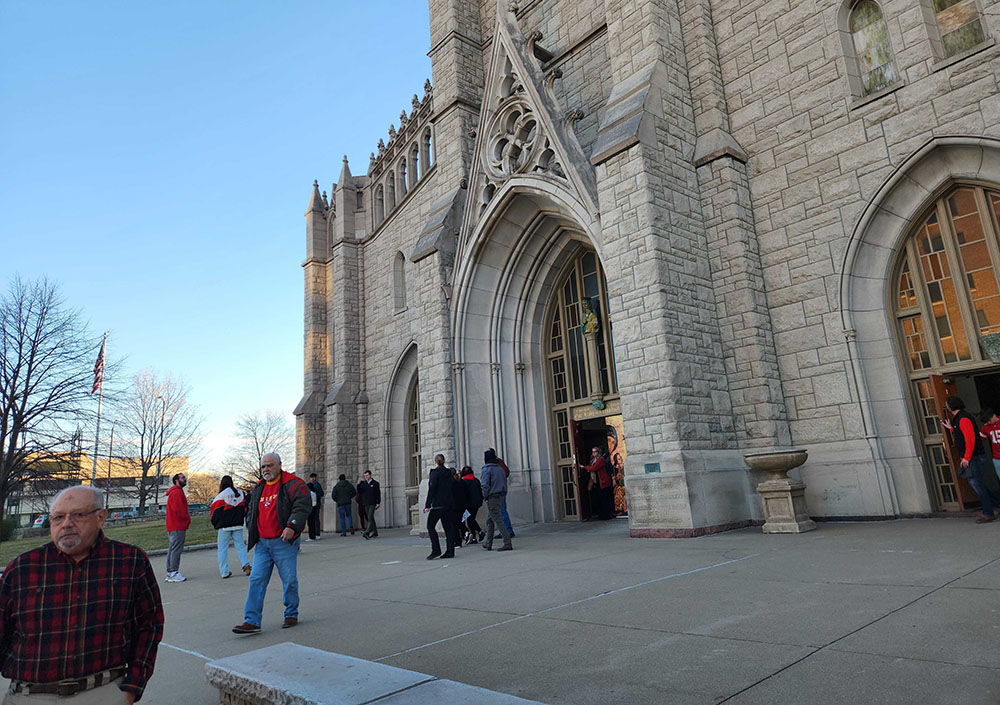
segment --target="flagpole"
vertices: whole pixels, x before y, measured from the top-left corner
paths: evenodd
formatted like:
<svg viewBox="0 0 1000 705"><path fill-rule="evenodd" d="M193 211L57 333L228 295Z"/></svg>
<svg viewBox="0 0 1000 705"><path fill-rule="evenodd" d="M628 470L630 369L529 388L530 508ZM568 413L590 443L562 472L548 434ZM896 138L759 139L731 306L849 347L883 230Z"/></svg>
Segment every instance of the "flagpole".
<svg viewBox="0 0 1000 705"><path fill-rule="evenodd" d="M99 443L100 425L103 395L103 365L106 352L107 333L106 331L99 356L98 365L100 365L100 378L96 380L99 384L99 399L97 413L97 418L91 484L93 487L96 483L96 478L99 450ZM95 375L97 375L97 365L95 365Z"/></svg>

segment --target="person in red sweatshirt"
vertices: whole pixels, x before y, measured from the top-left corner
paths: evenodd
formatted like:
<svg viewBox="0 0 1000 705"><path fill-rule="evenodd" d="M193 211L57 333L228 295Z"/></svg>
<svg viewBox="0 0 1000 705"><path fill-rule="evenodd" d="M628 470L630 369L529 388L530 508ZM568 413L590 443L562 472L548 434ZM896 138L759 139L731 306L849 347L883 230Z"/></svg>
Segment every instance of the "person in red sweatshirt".
<svg viewBox="0 0 1000 705"><path fill-rule="evenodd" d="M191 522L187 499L183 488L187 485L187 479L185 473L178 473L172 476L172 485L167 492L166 527L168 538L168 551L166 560L167 582L182 582L187 579L179 571L180 558L185 541L186 531L189 527Z"/></svg>
<svg viewBox="0 0 1000 705"><path fill-rule="evenodd" d="M293 474L282 470L280 456L272 451L261 458L261 479L251 494L248 504L248 549L256 549L244 612L244 622L232 628L232 632L239 634L259 633L261 629L263 605L267 588L273 569L277 568L283 589L284 619L282 628L294 627L298 624L299 600L297 569L297 557L300 546L300 534L305 529L312 506L311 494L305 482Z"/></svg>
<svg viewBox="0 0 1000 705"><path fill-rule="evenodd" d="M578 465L577 468L595 474L599 489L600 506L599 515L600 520L609 520L613 518L612 510L613 506L613 483L608 464L600 447L592 447L591 465Z"/></svg>
<svg viewBox="0 0 1000 705"><path fill-rule="evenodd" d="M976 519L976 523L987 523L996 520L994 509L997 499L985 484L983 476L986 457L979 439L979 430L973 418L965 409L965 404L962 399L956 396L951 396L946 399L945 411L951 418L942 420L942 426L951 431L954 449L959 461L958 475L967 479L980 500L982 512Z"/></svg>
<svg viewBox="0 0 1000 705"><path fill-rule="evenodd" d="M990 443L992 451L992 462L997 479L1000 480L1000 416L991 407L984 407L981 413L981 419L984 423L980 430L980 436L987 439Z"/></svg>

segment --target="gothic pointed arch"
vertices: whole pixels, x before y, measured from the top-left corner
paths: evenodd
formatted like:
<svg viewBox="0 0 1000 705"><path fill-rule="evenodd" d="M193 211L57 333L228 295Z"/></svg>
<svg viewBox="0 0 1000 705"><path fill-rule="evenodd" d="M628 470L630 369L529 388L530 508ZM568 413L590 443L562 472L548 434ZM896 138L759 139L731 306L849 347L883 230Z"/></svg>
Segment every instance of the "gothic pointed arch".
<svg viewBox="0 0 1000 705"><path fill-rule="evenodd" d="M383 427L385 431L384 464L386 475L383 485L383 503L388 505L386 514L394 526L404 526L411 523L410 507L417 500L416 484L413 480L414 458L419 458L419 383L417 345L412 341L406 345L394 364L384 402L383 415ZM414 420L417 431L414 438ZM414 419L414 408L417 415Z"/></svg>
<svg viewBox="0 0 1000 705"><path fill-rule="evenodd" d="M935 508L918 444L916 417L910 412L912 395L908 377L904 372L894 304L900 281L894 276L908 238L917 231L933 204L958 184L1000 185L1000 140L980 137L947 136L933 138L907 158L886 180L862 212L851 235L844 256L839 285L841 318L866 438L875 467L869 497L881 504L876 510L887 515L930 511Z"/></svg>
<svg viewBox="0 0 1000 705"><path fill-rule="evenodd" d="M537 184L539 188L554 187L570 193L572 199L582 204L589 216L585 220L596 219L598 213L596 175L571 127L574 117L559 105L547 84L555 75L544 76L507 2L497 2L497 20L492 53L476 137L471 181L459 243L459 253L468 248L485 215L496 208L495 203L507 182L514 178Z"/></svg>

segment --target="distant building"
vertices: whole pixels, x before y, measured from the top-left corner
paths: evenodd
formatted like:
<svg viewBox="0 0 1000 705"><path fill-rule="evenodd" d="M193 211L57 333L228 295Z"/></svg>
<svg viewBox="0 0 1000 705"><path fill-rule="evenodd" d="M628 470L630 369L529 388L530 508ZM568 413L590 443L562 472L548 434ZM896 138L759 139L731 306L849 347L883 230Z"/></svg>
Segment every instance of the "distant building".
<svg viewBox="0 0 1000 705"><path fill-rule="evenodd" d="M25 484L18 494L7 500L7 516L17 517L20 526L29 523L40 514L48 512L50 502L57 492L66 487L78 484L90 484L94 461L85 453L68 453L42 462L45 477ZM141 476L137 459L131 458L103 458L98 459L97 475L93 484L105 493L105 505L111 513L136 510L139 503L139 488ZM189 459L185 457L164 459L161 468L159 494L159 506L165 506L166 491L171 483L170 478L177 473L188 473ZM155 464L147 478L147 484L151 489L146 504L150 512L155 511L156 491Z"/></svg>
<svg viewBox="0 0 1000 705"><path fill-rule="evenodd" d="M812 515L830 518L883 518L967 509L977 503L967 483L955 475L939 420L944 397L959 393L973 411L1000 406L1000 61L998 4L994 1L881 3L865 0L818 3L753 0L436 0L430 3L430 53L434 81L412 98L358 176L344 163L328 197L315 186L306 214L304 395L297 409L297 471L331 481L371 469L382 485L381 525L409 524L433 454L479 468L485 447L495 447L511 467L508 507L517 522L585 519L591 512L590 479L573 467L594 445L607 450L616 469L616 505L627 506L631 536L693 536L747 525L761 518L761 505L743 453L788 445L807 447L810 459L800 470Z"/></svg>

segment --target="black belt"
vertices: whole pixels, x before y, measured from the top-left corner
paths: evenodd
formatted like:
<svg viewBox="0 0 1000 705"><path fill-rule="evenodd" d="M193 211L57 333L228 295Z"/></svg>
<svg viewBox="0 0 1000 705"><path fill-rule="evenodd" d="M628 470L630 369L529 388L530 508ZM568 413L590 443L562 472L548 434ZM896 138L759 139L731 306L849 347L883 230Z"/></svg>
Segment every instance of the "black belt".
<svg viewBox="0 0 1000 705"><path fill-rule="evenodd" d="M52 694L62 697L68 697L113 682L125 674L125 668L116 668L107 670L79 679L65 679L57 682L43 683L33 683L18 681L12 681L10 687L10 693L22 693L26 695L35 694Z"/></svg>

